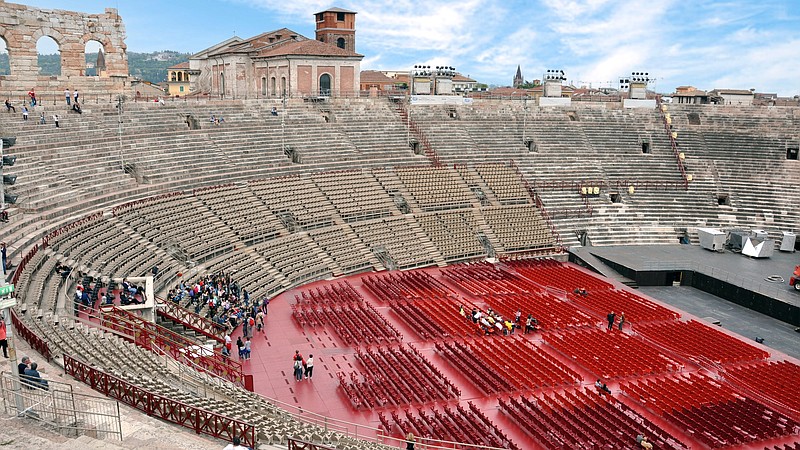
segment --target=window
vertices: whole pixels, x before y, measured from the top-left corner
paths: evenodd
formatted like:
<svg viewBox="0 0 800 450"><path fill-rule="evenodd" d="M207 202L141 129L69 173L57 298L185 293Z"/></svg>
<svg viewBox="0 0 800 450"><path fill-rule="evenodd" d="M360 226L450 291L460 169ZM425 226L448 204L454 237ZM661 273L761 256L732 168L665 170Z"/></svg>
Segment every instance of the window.
<svg viewBox="0 0 800 450"><path fill-rule="evenodd" d="M184 86L180 86L179 89L180 92L184 92Z"/></svg>
<svg viewBox="0 0 800 450"><path fill-rule="evenodd" d="M174 82L177 81L177 77L175 72L172 72L171 74L170 81Z"/></svg>
<svg viewBox="0 0 800 450"><path fill-rule="evenodd" d="M345 21L345 13L341 12L337 12L337 21L341 22Z"/></svg>
<svg viewBox="0 0 800 450"><path fill-rule="evenodd" d="M287 84L286 77L281 77L281 93L282 95L286 95L287 93Z"/></svg>
<svg viewBox="0 0 800 450"><path fill-rule="evenodd" d="M328 74L324 74L320 76L319 83L319 94L325 96L329 96L331 92L331 76Z"/></svg>
<svg viewBox="0 0 800 450"><path fill-rule="evenodd" d="M261 94L262 96L266 96L267 94L267 82L266 77L262 77L261 80Z"/></svg>
<svg viewBox="0 0 800 450"><path fill-rule="evenodd" d="M219 81L220 95L223 96L224 96L225 92L225 80L224 73L220 73Z"/></svg>
<svg viewBox="0 0 800 450"><path fill-rule="evenodd" d="M323 13L320 13L316 14L316 21L318 22L322 22L324 20L324 16Z"/></svg>
<svg viewBox="0 0 800 450"><path fill-rule="evenodd" d="M338 48L345 49L345 47L346 43L344 38L341 37L336 40L337 44L336 44Z"/></svg>
<svg viewBox="0 0 800 450"><path fill-rule="evenodd" d="M277 90L276 83L276 78L271 76L270 91L272 94L274 96Z"/></svg>

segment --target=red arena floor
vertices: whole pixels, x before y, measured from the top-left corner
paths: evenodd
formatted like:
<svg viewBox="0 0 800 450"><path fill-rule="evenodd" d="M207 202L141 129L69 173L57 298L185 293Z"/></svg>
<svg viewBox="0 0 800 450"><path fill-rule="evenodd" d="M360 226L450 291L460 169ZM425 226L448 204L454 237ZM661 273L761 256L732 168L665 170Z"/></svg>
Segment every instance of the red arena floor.
<svg viewBox="0 0 800 450"><path fill-rule="evenodd" d="M637 449L636 435L643 432L657 449L710 448L759 449L800 449L800 366L797 361L653 300L569 263L530 260L460 265L403 272L370 273L314 283L284 293L270 302L265 333L254 333L252 359L243 362L244 372L253 374L256 392L283 403L294 413L316 413L360 426L360 434L374 438L377 427L398 438L410 430L419 437L471 443L481 446L524 449L575 448ZM521 312L520 328L508 335L498 332L486 335L480 325L459 314L462 305L467 317L475 308L485 315L490 308L507 320ZM313 380L295 381L291 360L296 350L315 359ZM525 334L522 329L529 313L538 320L539 330ZM598 378L609 385L611 396L600 396L593 385ZM608 331L607 313L618 312L613 329ZM620 332L618 317L622 311L626 318Z"/></svg>

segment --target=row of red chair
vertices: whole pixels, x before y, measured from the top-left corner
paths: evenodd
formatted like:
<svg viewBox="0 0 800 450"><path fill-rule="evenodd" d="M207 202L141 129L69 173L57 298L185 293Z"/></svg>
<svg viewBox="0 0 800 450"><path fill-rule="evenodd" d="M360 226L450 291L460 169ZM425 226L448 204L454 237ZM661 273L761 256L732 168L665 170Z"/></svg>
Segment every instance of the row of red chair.
<svg viewBox="0 0 800 450"><path fill-rule="evenodd" d="M655 348L640 339L624 333L593 328L567 332L559 334L549 333L543 335L544 340L554 348L603 379L663 373L680 369L682 365L670 359Z"/></svg>
<svg viewBox="0 0 800 450"><path fill-rule="evenodd" d="M676 320L681 315L667 308L628 291L616 290L597 291L587 290L588 295L580 295L568 291L569 298L577 303L582 307L605 317L609 312L613 311L618 314L623 312L626 318L626 322L639 324L643 322Z"/></svg>
<svg viewBox="0 0 800 450"><path fill-rule="evenodd" d="M796 418L800 412L800 366L787 361L779 362L760 362L732 368L726 368L723 375L725 379L730 379L738 385L744 385L765 395L793 411Z"/></svg>
<svg viewBox="0 0 800 450"><path fill-rule="evenodd" d="M796 434L798 430L798 424L782 415L750 399L738 398L732 401L695 407L668 412L664 416L668 420L685 428L693 435L701 441L712 448L718 448L754 442Z"/></svg>
<svg viewBox="0 0 800 450"><path fill-rule="evenodd" d="M580 310L572 303L560 300L550 293L538 293L495 295L490 295L485 298L487 304L504 317L513 318L518 309L522 314L518 327L523 328L529 313L538 321L538 328L544 331L594 325L600 320Z"/></svg>
<svg viewBox="0 0 800 450"><path fill-rule="evenodd" d="M355 408L364 405L371 408L391 404L396 406L406 404L419 404L456 399L460 394L460 390L413 347L396 346L394 347L380 347L374 350L370 348L365 349L357 348L355 354L363 370L358 374L351 372L348 379L343 375L338 376L340 384Z"/></svg>
<svg viewBox="0 0 800 450"><path fill-rule="evenodd" d="M599 278L583 272L575 268L558 261L545 259L529 259L527 260L516 260L506 262L506 265L521 275L538 283L559 288L565 291L570 292L577 288L585 289L590 291L613 290L613 285Z"/></svg>
<svg viewBox="0 0 800 450"><path fill-rule="evenodd" d="M544 447L549 449L574 448L619 449L630 449L637 446L636 436L643 433L657 449L667 449L682 450L687 446L648 420L614 399L583 390L568 390L561 393L554 392L529 399L524 396L500 401L501 410L517 422L517 424Z"/></svg>
<svg viewBox="0 0 800 450"><path fill-rule="evenodd" d="M425 272L421 271L412 271L408 272L390 272L380 275L368 275L360 279L368 289L370 289L379 299L390 300L425 298L435 297L444 298L458 296L455 292Z"/></svg>
<svg viewBox="0 0 800 450"><path fill-rule="evenodd" d="M776 445L772 447L765 447L764 450L800 450L800 441L799 441L789 444L780 445Z"/></svg>
<svg viewBox="0 0 800 450"><path fill-rule="evenodd" d="M478 339L439 343L434 346L445 358L449 362L483 391L488 394L575 384L583 380L581 376L568 367L554 359L540 348L518 336L499 339Z"/></svg>
<svg viewBox="0 0 800 450"><path fill-rule="evenodd" d="M675 321L637 326L636 331L653 340L688 357L706 357L718 363L727 363L759 360L763 360L769 357L769 353L715 329L694 320L686 322Z"/></svg>
<svg viewBox="0 0 800 450"><path fill-rule="evenodd" d="M517 450L522 450L514 443L472 403L468 401L469 409L457 405L453 408L446 406L442 407L441 411L433 408L427 411L418 409L416 415L408 410L404 411L405 418L401 417L396 411L391 413L392 421L388 420L385 416L379 413L379 418L387 434L392 434L395 430L395 425L400 431L400 440L410 432L419 437L441 441L458 442L480 446L485 446ZM434 445L448 445L444 443L429 442Z"/></svg>
<svg viewBox="0 0 800 450"><path fill-rule="evenodd" d="M336 333L346 344L359 343L381 343L398 342L402 340L402 335L369 303L365 302L346 280L312 290L301 292L300 296L295 295L296 303L292 305L293 317L302 326L319 326L330 325Z"/></svg>
<svg viewBox="0 0 800 450"><path fill-rule="evenodd" d="M474 296L483 297L493 294L510 294L536 292L546 292L544 287L503 268L499 265L484 262L460 264L441 269L442 274L464 291Z"/></svg>

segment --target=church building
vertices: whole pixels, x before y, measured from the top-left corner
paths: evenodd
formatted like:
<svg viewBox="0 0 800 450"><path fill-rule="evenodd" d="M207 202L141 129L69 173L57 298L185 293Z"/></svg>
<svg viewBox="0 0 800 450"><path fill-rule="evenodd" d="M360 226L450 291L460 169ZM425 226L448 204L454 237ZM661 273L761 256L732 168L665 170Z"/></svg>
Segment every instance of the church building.
<svg viewBox="0 0 800 450"><path fill-rule="evenodd" d="M360 87L360 63L364 56L355 52L355 12L337 8L332 8L316 14L316 39L310 39L292 30L285 28L265 33L246 39L234 37L213 46L191 56L189 62L191 73L191 91L204 93L217 98L241 99L294 97L351 96L356 94Z"/></svg>

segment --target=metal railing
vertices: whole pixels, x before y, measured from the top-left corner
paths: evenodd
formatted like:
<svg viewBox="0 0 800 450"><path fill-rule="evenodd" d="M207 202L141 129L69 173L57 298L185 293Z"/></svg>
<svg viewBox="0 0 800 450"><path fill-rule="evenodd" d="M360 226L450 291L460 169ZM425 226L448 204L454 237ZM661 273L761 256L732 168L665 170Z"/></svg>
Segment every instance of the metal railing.
<svg viewBox="0 0 800 450"><path fill-rule="evenodd" d="M27 342L30 346L44 357L47 362L52 361L52 355L47 341L43 339L25 325L20 319L17 314L16 309L11 308L11 317L14 328L18 335Z"/></svg>
<svg viewBox="0 0 800 450"><path fill-rule="evenodd" d="M47 390L36 387L30 387L25 382L21 382L8 373L2 372L0 376L0 396L5 414L32 419L66 436L72 437L86 435L99 439L116 439L122 441L122 429L118 402L101 397L74 392L71 385L49 380Z"/></svg>
<svg viewBox="0 0 800 450"><path fill-rule="evenodd" d="M156 310L157 314L167 319L178 322L185 327L197 332L218 342L223 343L226 331L226 327L220 324L207 319L181 307L173 302L165 300L156 296Z"/></svg>
<svg viewBox="0 0 800 450"><path fill-rule="evenodd" d="M64 355L64 365L65 373L84 383L88 384L93 389L147 414L161 419L193 430L198 434L203 434L229 441L235 436L239 437L244 445L255 448L256 444L256 429L254 425L200 408L195 407L144 389L115 376L102 371L68 355Z"/></svg>

